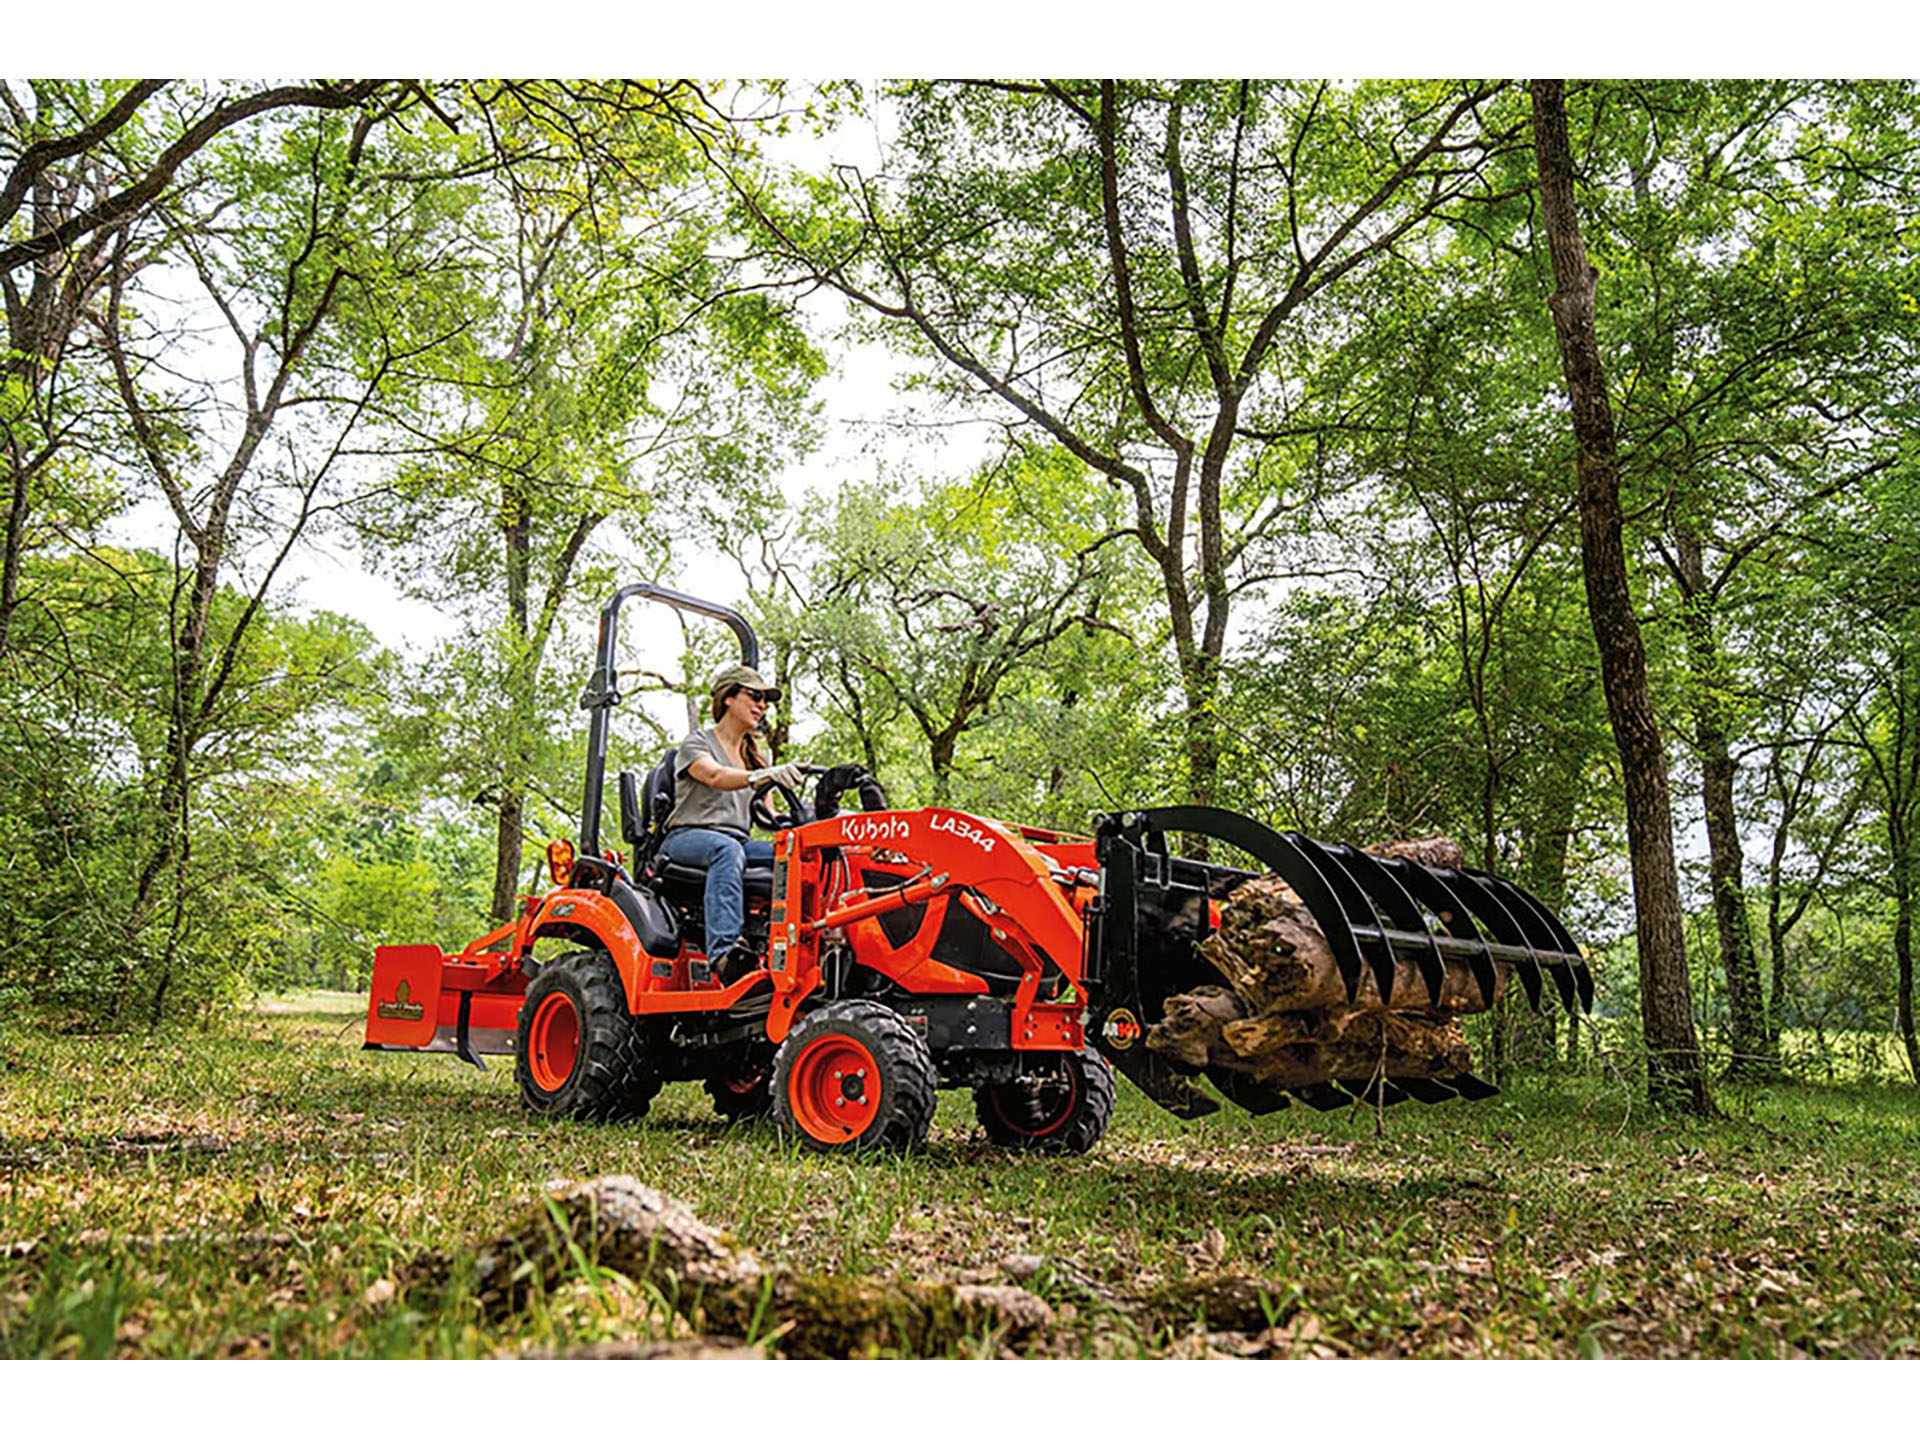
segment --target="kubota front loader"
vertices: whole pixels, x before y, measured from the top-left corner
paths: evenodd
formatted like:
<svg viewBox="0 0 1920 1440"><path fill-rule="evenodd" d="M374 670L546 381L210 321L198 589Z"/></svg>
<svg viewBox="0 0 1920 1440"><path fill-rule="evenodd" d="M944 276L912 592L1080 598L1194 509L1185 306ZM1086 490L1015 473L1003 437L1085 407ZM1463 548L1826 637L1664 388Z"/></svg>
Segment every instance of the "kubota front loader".
<svg viewBox="0 0 1920 1440"><path fill-rule="evenodd" d="M1177 857L1167 836L1193 832L1225 842L1286 881L1325 936L1349 1004L1445 1014L1484 1009L1511 975L1534 1002L1591 1008L1592 978L1565 927L1532 896L1488 874L1386 858L1274 831L1243 815L1202 807L1150 808L1097 817L1092 836L1069 835L943 808L892 809L876 779L855 765L815 772L808 798L777 788L755 800L755 819L775 834L772 864L746 869L746 938L758 948L760 966L728 981L708 958L701 924L704 875L659 853L676 779L671 749L645 773L619 774L619 827L633 859L600 846L602 795L616 685L615 645L621 605L641 597L722 621L736 633L744 665L756 666L759 646L748 622L729 608L643 583L615 592L602 611L595 671L581 702L591 716L580 839L549 847L552 889L523 899L516 919L450 955L427 943L377 951L365 1033L368 1049L450 1051L484 1068L483 1055L512 1053L524 1103L543 1116L639 1118L665 1082L700 1079L724 1117L768 1116L814 1149L916 1148L925 1139L938 1088L970 1087L983 1129L998 1144L1083 1152L1112 1118L1115 1068L1168 1110L1189 1118L1218 1108L1200 1077L1231 1102L1261 1114L1300 1099L1315 1105L1485 1097L1493 1088L1470 1074L1398 1074L1387 1064L1364 1080L1296 1076L1284 1087L1162 1053L1151 1043L1169 997L1219 979L1196 948L1218 928L1223 905L1260 872Z"/></svg>

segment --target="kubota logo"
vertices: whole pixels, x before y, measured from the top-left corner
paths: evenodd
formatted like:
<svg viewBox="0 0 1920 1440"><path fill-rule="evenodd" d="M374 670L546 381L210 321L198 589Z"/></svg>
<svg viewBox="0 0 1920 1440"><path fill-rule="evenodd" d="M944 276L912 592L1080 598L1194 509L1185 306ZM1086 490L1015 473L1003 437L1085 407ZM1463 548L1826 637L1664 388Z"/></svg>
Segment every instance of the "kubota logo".
<svg viewBox="0 0 1920 1440"><path fill-rule="evenodd" d="M1111 1012L1106 1019L1102 1028L1102 1035L1114 1050L1125 1050L1138 1040L1142 1033L1142 1027L1136 1016L1129 1009L1119 1008Z"/></svg>
<svg viewBox="0 0 1920 1440"><path fill-rule="evenodd" d="M909 838L911 827L905 818L897 815L887 816L875 816L861 814L848 817L843 821L841 839L847 843L863 844L905 840Z"/></svg>
<svg viewBox="0 0 1920 1440"><path fill-rule="evenodd" d="M424 1017L424 1006L410 1001L410 982L402 980L396 988L394 999L377 1005L377 1013L380 1018L409 1021L414 1021Z"/></svg>

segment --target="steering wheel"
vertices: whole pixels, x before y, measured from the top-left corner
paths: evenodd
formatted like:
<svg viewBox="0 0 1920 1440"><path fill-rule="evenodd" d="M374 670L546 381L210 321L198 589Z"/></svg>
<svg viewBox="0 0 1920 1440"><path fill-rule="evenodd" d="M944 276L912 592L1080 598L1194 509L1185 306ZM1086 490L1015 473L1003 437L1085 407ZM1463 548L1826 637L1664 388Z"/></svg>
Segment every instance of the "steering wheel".
<svg viewBox="0 0 1920 1440"><path fill-rule="evenodd" d="M791 828L799 823L801 801L794 791L777 782L771 782L755 793L750 808L753 822L764 829L776 831ZM769 802L776 793L785 805L784 813L775 811Z"/></svg>
<svg viewBox="0 0 1920 1440"><path fill-rule="evenodd" d="M864 766L854 763L840 763L825 769L816 788L813 818L824 819L843 813L842 798L848 790L856 791L861 810L872 812L891 808L885 793L872 775Z"/></svg>
<svg viewBox="0 0 1920 1440"><path fill-rule="evenodd" d="M783 784L771 781L754 794L750 808L753 822L766 830L780 831L805 822L803 817L810 818L799 795ZM784 804L784 813L773 809L769 798L776 792ZM803 765L799 767L804 775L813 776L822 773L821 767Z"/></svg>

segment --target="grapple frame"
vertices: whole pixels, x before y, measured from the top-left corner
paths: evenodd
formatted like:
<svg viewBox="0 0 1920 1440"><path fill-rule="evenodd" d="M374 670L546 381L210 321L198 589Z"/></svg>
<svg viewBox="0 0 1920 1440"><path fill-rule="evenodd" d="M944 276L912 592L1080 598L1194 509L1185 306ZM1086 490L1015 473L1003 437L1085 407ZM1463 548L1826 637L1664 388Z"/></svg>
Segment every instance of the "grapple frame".
<svg viewBox="0 0 1920 1440"><path fill-rule="evenodd" d="M1087 915L1087 978L1102 1000L1090 1027L1117 1067L1167 1109L1190 1118L1218 1107L1188 1082L1192 1071L1131 1042L1132 1032L1152 1026L1170 994L1219 979L1194 952L1211 925L1213 906L1256 873L1174 856L1167 842L1168 832L1196 834L1225 842L1257 860L1296 891L1326 937L1351 1003L1370 978L1380 1005L1394 1006L1401 960L1418 971L1428 1004L1440 1006L1450 966L1468 970L1484 1008L1492 1006L1503 971L1517 974L1533 1008L1540 1009L1548 988L1567 1011L1592 1010L1593 976L1571 935L1547 907L1516 885L1481 870L1436 866L1316 841L1296 832L1277 832L1245 815L1211 807L1174 805L1100 817L1094 845L1102 886ZM1399 1079L1356 1088L1331 1083L1292 1092L1322 1109L1364 1100L1483 1098L1497 1092L1484 1080L1467 1074L1447 1081ZM1209 1069L1214 1086L1244 1108L1269 1111L1287 1103L1287 1095L1232 1073Z"/></svg>

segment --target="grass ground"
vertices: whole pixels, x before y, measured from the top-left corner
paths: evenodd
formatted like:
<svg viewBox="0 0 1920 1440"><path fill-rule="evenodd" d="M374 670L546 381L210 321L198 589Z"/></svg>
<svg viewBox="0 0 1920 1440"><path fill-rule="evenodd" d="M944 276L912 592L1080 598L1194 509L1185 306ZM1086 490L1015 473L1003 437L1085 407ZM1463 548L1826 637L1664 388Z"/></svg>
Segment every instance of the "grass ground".
<svg viewBox="0 0 1920 1440"><path fill-rule="evenodd" d="M1051 1302L1059 1321L1036 1353L1060 1355L1920 1355L1920 1099L1910 1087L1722 1091L1728 1119L1710 1124L1650 1117L1621 1086L1577 1079L1475 1105L1399 1106L1384 1115L1290 1111L1259 1119L1232 1112L1185 1126L1124 1087L1114 1130L1089 1157L1013 1156L985 1143L964 1093L943 1096L928 1154L856 1163L796 1152L765 1126L724 1127L697 1086L670 1086L642 1125L538 1124L518 1108L508 1062L482 1076L446 1057L362 1053L354 997L262 1009L213 1036L16 1039L0 1073L0 1356L462 1356L607 1348L682 1353L700 1342L654 1293L588 1262L522 1314L487 1323L459 1291L434 1296L406 1278L424 1256L460 1257L526 1208L549 1182L623 1171L684 1200L772 1261L819 1273L956 1281L1021 1280ZM1262 1330L1219 1332L1198 1312L1167 1318L1134 1302L1172 1282L1219 1273L1257 1278L1276 1298ZM996 1337L981 1333L959 1353L996 1353Z"/></svg>

